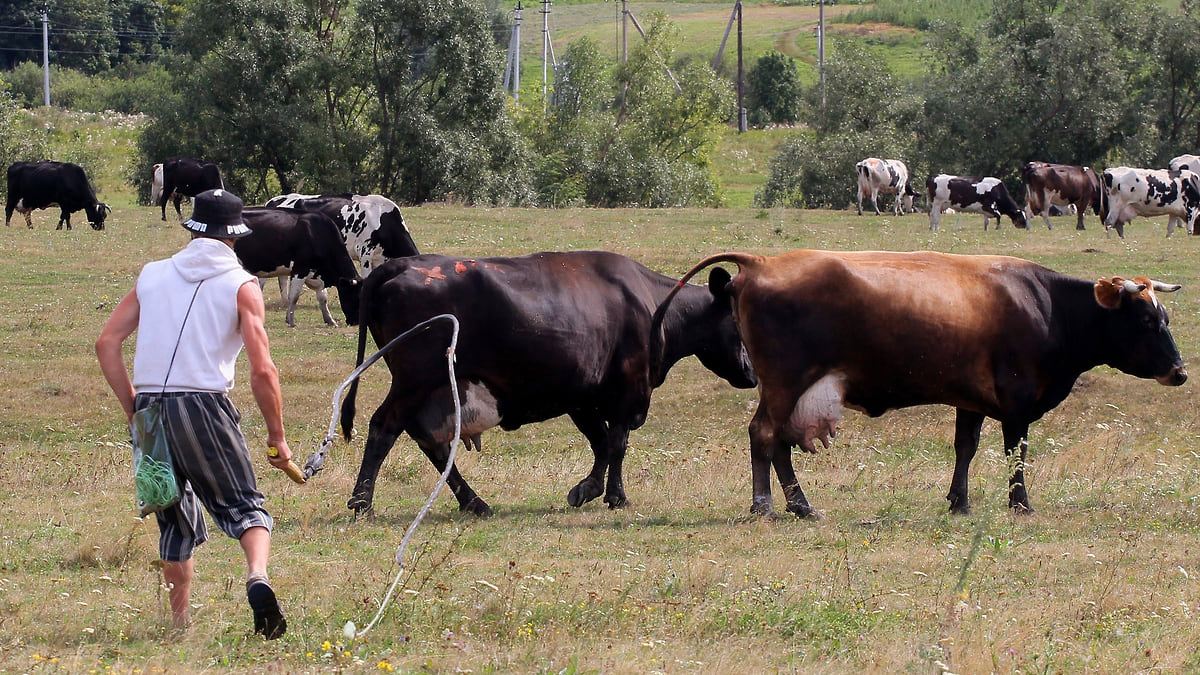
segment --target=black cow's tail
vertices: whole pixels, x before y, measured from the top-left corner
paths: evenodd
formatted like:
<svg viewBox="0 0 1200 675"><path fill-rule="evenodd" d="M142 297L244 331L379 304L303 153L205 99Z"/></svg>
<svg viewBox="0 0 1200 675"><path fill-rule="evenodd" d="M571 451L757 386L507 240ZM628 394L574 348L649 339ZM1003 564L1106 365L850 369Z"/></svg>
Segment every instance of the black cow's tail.
<svg viewBox="0 0 1200 675"><path fill-rule="evenodd" d="M369 319L369 300L370 292L363 287L360 298L359 315L359 336L355 368L359 367L364 361ZM341 426L344 439L348 441L352 435L355 412L355 402L359 379L355 378L351 384L341 406Z"/></svg>
<svg viewBox="0 0 1200 675"><path fill-rule="evenodd" d="M668 307L681 288L698 273L711 265L723 262L730 262L738 265L739 273L749 267L754 267L762 260L762 256L738 252L725 252L708 257L698 263L684 275L657 308L653 316L650 333L650 370L652 381L656 387L665 380L664 364L665 332L663 325Z"/></svg>

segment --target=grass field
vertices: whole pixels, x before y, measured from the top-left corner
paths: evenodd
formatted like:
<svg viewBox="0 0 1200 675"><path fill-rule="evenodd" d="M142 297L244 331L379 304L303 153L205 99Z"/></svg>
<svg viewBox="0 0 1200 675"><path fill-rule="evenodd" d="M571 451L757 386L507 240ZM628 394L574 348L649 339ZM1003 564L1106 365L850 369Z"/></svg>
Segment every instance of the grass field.
<svg viewBox="0 0 1200 675"><path fill-rule="evenodd" d="M808 497L826 516L820 521L751 518L747 430L756 392L732 389L690 360L677 366L655 398L647 425L632 434L625 476L630 507L612 512L597 502L571 509L564 496L591 464L585 441L563 419L484 437L484 453L464 455L459 466L497 515L487 521L460 515L452 498L443 494L416 537L411 572L373 633L349 642L341 633L348 619L363 627L375 614L396 572L394 548L437 477L412 442L402 439L381 471L374 520L353 522L346 507L363 440L335 444L327 471L300 487L256 457L269 508L277 519L272 575L290 618L288 635L270 644L251 634L236 543L218 536L199 550L193 627L172 635L156 562L156 527L135 518L126 432L90 348L105 318L144 262L173 253L187 237L174 221L161 226L154 209L129 204L129 192L109 185L104 197L116 206L106 231L53 232L54 211L35 212L36 230L15 226L0 231L0 338L7 395L0 399L0 672L446 672L687 673L830 672L1174 672L1200 669L1200 461L1194 381L1171 389L1101 368L1083 375L1071 397L1031 430L1030 496L1037 514L1017 518L1007 513L1005 471L998 425L988 422L969 486L976 515L952 518L946 511L954 417L947 407L912 408L872 419L850 412L832 449L796 459ZM858 217L849 212L774 210L536 210L427 207L405 210L415 238L424 250L479 256L602 247L677 276L706 254L731 249L773 254L796 248L934 250L1017 255L1084 278L1145 274L1185 286L1166 300L1180 351L1194 364L1200 351L1200 238L1164 237L1164 222L1134 221L1127 241L1106 238L1093 217L1079 233L1064 219L1053 229L982 231L978 216L945 216L940 233L930 233L926 217ZM311 293L302 300L295 330L285 327L281 303L270 293L268 324L286 398L285 416L294 449L303 460L325 432L333 389L353 366L355 329L323 327ZM244 361L233 397L246 414L243 425L256 449L266 437L246 382ZM358 396L360 433L386 385L386 374L375 368Z"/></svg>

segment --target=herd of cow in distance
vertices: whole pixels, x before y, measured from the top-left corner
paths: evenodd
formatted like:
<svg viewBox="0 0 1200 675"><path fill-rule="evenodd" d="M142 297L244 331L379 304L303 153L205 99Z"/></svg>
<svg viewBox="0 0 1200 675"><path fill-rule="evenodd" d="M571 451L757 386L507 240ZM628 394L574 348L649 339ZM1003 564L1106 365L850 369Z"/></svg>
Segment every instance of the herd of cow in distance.
<svg viewBox="0 0 1200 675"><path fill-rule="evenodd" d="M246 268L261 279L277 277L288 302L287 323L293 326L295 303L305 285L316 290L324 320L333 325L324 290L334 285L347 323L358 326L357 365L364 362L368 332L379 347L431 316L453 314L461 321L455 368L461 413L460 437L479 450L482 432L498 426L506 431L566 414L589 442L595 459L591 470L566 494L576 508L602 495L610 509L627 504L622 474L629 434L646 421L652 394L675 363L690 356L736 388L758 388L758 406L749 425L753 514L773 515L772 468L784 495L787 511L802 517L818 517L800 487L790 451L828 449L845 407L873 416L910 405L943 404L956 407L953 474L947 498L954 513L970 513L967 476L986 417L999 421L1010 466L1008 505L1014 512L1031 512L1024 475L1029 425L1066 399L1079 375L1101 364L1172 387L1184 384L1187 374L1158 295L1180 287L1145 277L1072 278L1021 258L914 252L800 250L774 257L727 251L702 260L680 280L659 274L624 256L600 251L546 252L517 257L473 258L420 254L396 204L382 195L286 195L244 210L253 234L236 240L235 250ZM1121 235L1132 217L1169 214L1168 235L1180 221L1193 233L1200 208L1200 159L1189 155L1172 160L1170 170L1111 168L1099 176L1091 168L1032 162L1022 168L1028 204L1021 210L998 179L937 175L926 180L931 229L945 209L982 212L985 224L1006 215L1018 228L1054 207L1075 209L1080 230L1089 207ZM379 467L401 434L408 433L440 473L446 469L455 426L451 387L437 355L445 353L450 330L433 326L385 359L393 378L387 396L371 417L361 466L347 506L356 514L371 513ZM81 167L66 162L15 162L7 172L6 225L16 209L29 223L32 209L61 206L59 229L81 208L94 229L102 229L110 208L99 202ZM153 201L166 221L166 204L208 189L223 187L215 164L179 157L154 166ZM896 194L895 214L912 213L914 196L903 161L869 158L857 164L859 215L866 194L878 213L878 193ZM492 509L453 467L447 480L462 510L488 516ZM341 404L341 429L349 440L355 416L356 381ZM686 283L704 269L724 262L736 266L737 274L713 266L703 286Z"/></svg>
<svg viewBox="0 0 1200 675"><path fill-rule="evenodd" d="M994 177L972 177L940 174L927 177L926 186L931 230L937 230L942 213L955 210L983 213L985 230L993 217L998 227L1002 216L1007 216L1017 228L1027 228L1035 215L1040 215L1051 229L1050 216L1074 212L1077 217L1077 229L1084 230L1084 214L1089 208L1101 219L1107 232L1114 230L1124 239L1124 226L1135 217L1168 215L1167 236L1182 224L1189 234L1200 234L1194 229L1200 208L1200 156L1185 154L1171 160L1168 169L1151 169L1120 167L1106 169L1099 176L1089 167L1031 161L1022 166L1021 174L1026 193L1026 206L1022 209L1012 197L1001 180ZM893 208L895 216L915 212L914 199L918 194L911 185L907 166L899 159L868 158L855 164L858 179L857 210L862 215L863 196L869 196L875 212L879 216L878 194L896 194Z"/></svg>

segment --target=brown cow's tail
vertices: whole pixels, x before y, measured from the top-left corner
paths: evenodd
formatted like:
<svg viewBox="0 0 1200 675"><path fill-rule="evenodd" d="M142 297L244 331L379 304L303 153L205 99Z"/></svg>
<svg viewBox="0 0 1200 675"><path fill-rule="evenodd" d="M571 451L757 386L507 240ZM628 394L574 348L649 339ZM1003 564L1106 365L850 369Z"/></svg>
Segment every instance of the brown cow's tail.
<svg viewBox="0 0 1200 675"><path fill-rule="evenodd" d="M665 333L663 325L668 307L678 292L691 278L704 269L714 264L728 262L736 264L740 271L755 265L761 260L761 256L738 252L726 252L711 256L701 261L685 274L657 308L653 316L650 332L650 372L655 387L663 382L666 376L664 365Z"/></svg>
<svg viewBox="0 0 1200 675"><path fill-rule="evenodd" d="M356 360L356 368L364 362L369 320L369 300L370 292L364 288L360 297L359 316L359 336ZM352 435L355 412L355 402L359 379L355 378L351 384L341 406L341 426L344 439L349 441Z"/></svg>

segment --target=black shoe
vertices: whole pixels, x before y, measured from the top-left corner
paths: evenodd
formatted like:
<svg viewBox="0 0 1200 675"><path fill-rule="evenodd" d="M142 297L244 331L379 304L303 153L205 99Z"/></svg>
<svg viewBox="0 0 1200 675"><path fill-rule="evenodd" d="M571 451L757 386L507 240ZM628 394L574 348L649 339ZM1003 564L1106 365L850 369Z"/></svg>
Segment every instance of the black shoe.
<svg viewBox="0 0 1200 675"><path fill-rule="evenodd" d="M268 640L276 639L284 635L286 631L286 622L277 599L270 585L265 582L255 582L247 588L248 601L253 611L255 632L263 634L264 638Z"/></svg>

